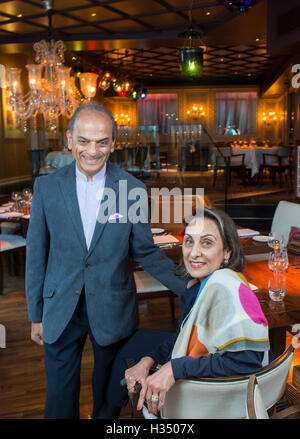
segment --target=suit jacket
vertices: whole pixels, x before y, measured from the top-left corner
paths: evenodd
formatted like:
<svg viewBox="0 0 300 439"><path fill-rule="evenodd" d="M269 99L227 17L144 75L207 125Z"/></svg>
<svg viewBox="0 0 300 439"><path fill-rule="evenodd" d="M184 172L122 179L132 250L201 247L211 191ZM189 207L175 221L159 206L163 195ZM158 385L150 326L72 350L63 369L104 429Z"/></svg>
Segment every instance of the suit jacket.
<svg viewBox="0 0 300 439"><path fill-rule="evenodd" d="M183 294L187 284L174 275L174 264L154 243L149 223L133 223L129 221L122 223L118 220L101 224L97 220L90 248L87 250L76 192L76 184L75 161L69 165L49 175L38 178L35 183L31 215L27 238L26 277L26 290L29 318L30 322L43 322L43 336L46 343L54 343L62 333L72 316L84 285L90 327L98 344L103 346L108 345L128 336L136 329L138 322L138 313L136 289L133 275L132 260L136 260L143 268L177 294ZM144 183L107 161L107 171L105 187L115 190L117 205L119 200L119 180L126 180L128 193L133 188L145 188ZM128 200L128 210L133 202Z"/></svg>

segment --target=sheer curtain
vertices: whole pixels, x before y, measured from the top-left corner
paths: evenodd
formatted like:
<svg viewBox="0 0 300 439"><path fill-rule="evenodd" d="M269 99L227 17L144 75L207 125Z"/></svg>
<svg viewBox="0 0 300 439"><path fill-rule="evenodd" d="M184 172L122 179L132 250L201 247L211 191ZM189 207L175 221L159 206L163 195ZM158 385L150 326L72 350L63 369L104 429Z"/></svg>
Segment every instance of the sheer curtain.
<svg viewBox="0 0 300 439"><path fill-rule="evenodd" d="M257 92L223 92L221 93L216 93L216 134L228 134L232 135L237 134L245 134L256 133Z"/></svg>
<svg viewBox="0 0 300 439"><path fill-rule="evenodd" d="M176 121L178 111L177 94L150 94L144 99L139 99L138 104L138 118L140 126L158 126L158 130L160 134L171 134L171 127Z"/></svg>

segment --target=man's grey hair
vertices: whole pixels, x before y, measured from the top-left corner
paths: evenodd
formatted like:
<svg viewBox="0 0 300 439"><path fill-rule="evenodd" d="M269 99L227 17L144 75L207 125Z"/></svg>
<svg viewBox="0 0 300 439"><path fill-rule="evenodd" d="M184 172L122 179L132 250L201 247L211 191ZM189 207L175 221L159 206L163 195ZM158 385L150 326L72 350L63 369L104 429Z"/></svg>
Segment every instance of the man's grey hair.
<svg viewBox="0 0 300 439"><path fill-rule="evenodd" d="M117 133L117 124L111 112L105 107L95 102L91 102L91 103L84 104L78 107L75 111L70 119L68 127L68 131L69 131L71 135L73 134L74 126L77 119L80 113L84 111L92 111L107 115L111 120L112 122L112 140L116 139Z"/></svg>

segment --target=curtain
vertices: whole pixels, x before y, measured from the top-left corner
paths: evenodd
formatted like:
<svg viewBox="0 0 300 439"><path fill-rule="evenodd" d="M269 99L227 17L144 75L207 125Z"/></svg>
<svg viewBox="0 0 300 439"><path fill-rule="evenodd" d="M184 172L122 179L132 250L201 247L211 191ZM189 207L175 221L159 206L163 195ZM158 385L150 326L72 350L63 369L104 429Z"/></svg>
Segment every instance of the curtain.
<svg viewBox="0 0 300 439"><path fill-rule="evenodd" d="M242 92L238 93L234 92L223 92L221 93L216 93L216 134L223 134L233 135L238 134L251 134L256 133L257 92Z"/></svg>
<svg viewBox="0 0 300 439"><path fill-rule="evenodd" d="M157 130L159 134L171 134L171 127L176 121L178 113L177 94L150 94L144 99L138 99L138 118L140 127L154 126L158 127Z"/></svg>

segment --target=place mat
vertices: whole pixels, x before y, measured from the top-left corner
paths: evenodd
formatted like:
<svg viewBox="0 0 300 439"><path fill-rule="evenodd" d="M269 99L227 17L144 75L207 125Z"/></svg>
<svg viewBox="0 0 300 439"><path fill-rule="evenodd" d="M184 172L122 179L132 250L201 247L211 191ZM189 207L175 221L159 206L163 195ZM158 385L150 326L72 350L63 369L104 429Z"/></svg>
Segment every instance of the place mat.
<svg viewBox="0 0 300 439"><path fill-rule="evenodd" d="M252 245L247 245L243 247L244 254L245 256L250 255L256 255L268 253L273 250L267 245L267 243L256 243Z"/></svg>
<svg viewBox="0 0 300 439"><path fill-rule="evenodd" d="M166 235L162 235L154 236L154 242L159 245L164 244L179 243L180 241L172 235L170 234Z"/></svg>
<svg viewBox="0 0 300 439"><path fill-rule="evenodd" d="M258 236L254 236L251 238L255 241L260 242L267 242L272 239L272 238L267 235L256 235Z"/></svg>
<svg viewBox="0 0 300 439"><path fill-rule="evenodd" d="M4 240L0 240L0 251L1 251L8 250L6 249L12 248L12 244L9 242Z"/></svg>
<svg viewBox="0 0 300 439"><path fill-rule="evenodd" d="M237 230L239 237L251 237L257 235L259 235L259 232L252 229L246 228L242 228Z"/></svg>
<svg viewBox="0 0 300 439"><path fill-rule="evenodd" d="M0 218L17 218L22 216L22 213L18 212L7 212L5 213L0 213Z"/></svg>
<svg viewBox="0 0 300 439"><path fill-rule="evenodd" d="M152 235L153 234L160 234L165 232L165 229L159 228L151 228Z"/></svg>

